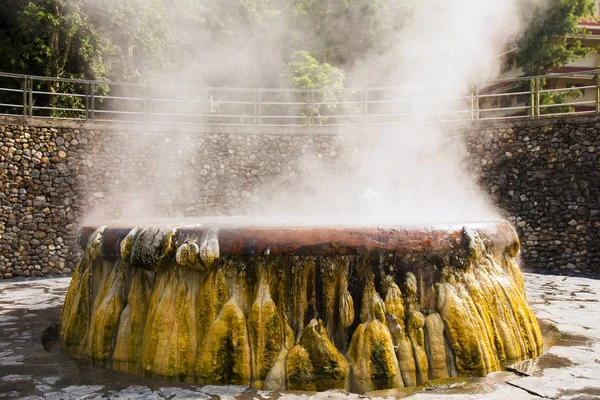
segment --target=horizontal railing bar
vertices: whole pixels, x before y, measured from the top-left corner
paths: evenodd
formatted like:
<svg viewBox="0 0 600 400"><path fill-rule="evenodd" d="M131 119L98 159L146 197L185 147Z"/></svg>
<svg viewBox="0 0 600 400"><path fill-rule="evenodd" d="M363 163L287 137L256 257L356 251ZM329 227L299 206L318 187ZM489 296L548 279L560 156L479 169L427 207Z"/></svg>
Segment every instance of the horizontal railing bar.
<svg viewBox="0 0 600 400"><path fill-rule="evenodd" d="M582 88L572 87L570 88L566 88L548 89L541 89L540 88L539 93L545 93L560 92L564 92L568 91L581 89ZM595 86L594 87L595 89Z"/></svg>
<svg viewBox="0 0 600 400"><path fill-rule="evenodd" d="M205 99L201 100L187 99L175 99L155 98L148 98L154 103L159 103L163 102L174 103L193 103L206 104L210 103L210 101Z"/></svg>
<svg viewBox="0 0 600 400"><path fill-rule="evenodd" d="M314 116L313 118L327 119L330 118L359 118L363 116L361 115L326 115L322 116Z"/></svg>
<svg viewBox="0 0 600 400"><path fill-rule="evenodd" d="M479 94L478 97L481 98L499 97L508 96L528 95L530 95L532 91L525 91L521 92L512 92L508 93L488 94Z"/></svg>
<svg viewBox="0 0 600 400"><path fill-rule="evenodd" d="M597 102L589 100L591 101L572 102L568 103L543 104L540 104L539 107L545 107L543 108L550 107L556 107L574 105L581 105L590 104L594 104Z"/></svg>
<svg viewBox="0 0 600 400"><path fill-rule="evenodd" d="M531 106L515 106L513 107L493 108L480 108L479 111L482 112L498 111L509 110L521 110L526 109L524 110L531 109Z"/></svg>
<svg viewBox="0 0 600 400"><path fill-rule="evenodd" d="M254 118L254 116L252 115L239 115L221 114L209 114L206 116L214 118Z"/></svg>
<svg viewBox="0 0 600 400"><path fill-rule="evenodd" d="M318 105L335 105L354 104L361 104L361 102L359 101L344 101L340 102L314 102L309 104Z"/></svg>
<svg viewBox="0 0 600 400"><path fill-rule="evenodd" d="M213 100L209 100L208 103L211 104L253 104L255 103L252 101L223 101Z"/></svg>
<svg viewBox="0 0 600 400"><path fill-rule="evenodd" d="M54 96L58 96L77 97L86 97L86 95L82 94L71 93L57 92L53 92L35 91L31 91L30 93L34 94L38 94Z"/></svg>
<svg viewBox="0 0 600 400"><path fill-rule="evenodd" d="M273 118L286 119L303 118L305 119L309 117L307 116L282 116L262 115L261 118Z"/></svg>
<svg viewBox="0 0 600 400"><path fill-rule="evenodd" d="M176 113L156 112L152 112L148 114L150 115L159 116L184 116L199 117L203 117L210 116L210 114L205 114L185 113Z"/></svg>
<svg viewBox="0 0 600 400"><path fill-rule="evenodd" d="M574 115L589 114L596 113L596 111L595 110L591 110L589 111L577 111L565 113L556 113L542 114L541 117L561 116L568 115Z"/></svg>
<svg viewBox="0 0 600 400"><path fill-rule="evenodd" d="M404 116L408 116L413 115L415 114L407 113L400 113L398 114L368 114L368 117L387 117Z"/></svg>
<svg viewBox="0 0 600 400"><path fill-rule="evenodd" d="M148 99L141 97L130 97L114 96L94 95L94 98L104 100L108 99L111 100L126 100L143 101Z"/></svg>
<svg viewBox="0 0 600 400"><path fill-rule="evenodd" d="M14 104L4 103L0 103L0 106L9 107L23 108L24 106L25 105L19 104Z"/></svg>
<svg viewBox="0 0 600 400"><path fill-rule="evenodd" d="M470 113L474 110L468 109L470 110L451 110L445 111L425 112L419 112L415 114L419 115L444 115L448 114L465 113Z"/></svg>
<svg viewBox="0 0 600 400"><path fill-rule="evenodd" d="M417 97L414 101L418 102L429 101L450 100L469 100L473 97L470 94L469 96L465 96L447 97L433 97L421 98Z"/></svg>
<svg viewBox="0 0 600 400"><path fill-rule="evenodd" d="M96 118L96 120L104 122L115 122L122 123L120 122L131 123L138 123L144 121L141 119L110 119Z"/></svg>
<svg viewBox="0 0 600 400"><path fill-rule="evenodd" d="M260 105L306 105L309 103L303 102L267 102L261 101Z"/></svg>
<svg viewBox="0 0 600 400"><path fill-rule="evenodd" d="M67 117L48 116L35 116L35 118L44 119L63 120L86 121L85 120L85 118Z"/></svg>
<svg viewBox="0 0 600 400"><path fill-rule="evenodd" d="M521 119L529 117L526 115L519 115L517 116L511 116L493 117L481 117L480 120L500 120L517 119Z"/></svg>
<svg viewBox="0 0 600 400"><path fill-rule="evenodd" d="M414 99L395 99L393 100L370 100L367 102L365 103L369 104L394 103L404 102L407 103L411 103L415 101Z"/></svg>
<svg viewBox="0 0 600 400"><path fill-rule="evenodd" d="M126 111L108 110L94 110L94 113L110 113L128 115L144 115L144 112L130 111Z"/></svg>
<svg viewBox="0 0 600 400"><path fill-rule="evenodd" d="M22 89L4 88L0 88L0 91L11 92L17 92L22 93L25 91Z"/></svg>
<svg viewBox="0 0 600 400"><path fill-rule="evenodd" d="M87 112L85 108L74 109L76 108L57 107L37 106L31 106L32 110L47 110L66 111L70 111Z"/></svg>
<svg viewBox="0 0 600 400"><path fill-rule="evenodd" d="M264 124L264 123L260 125L262 126L269 127L302 127L307 126L309 125L303 124Z"/></svg>

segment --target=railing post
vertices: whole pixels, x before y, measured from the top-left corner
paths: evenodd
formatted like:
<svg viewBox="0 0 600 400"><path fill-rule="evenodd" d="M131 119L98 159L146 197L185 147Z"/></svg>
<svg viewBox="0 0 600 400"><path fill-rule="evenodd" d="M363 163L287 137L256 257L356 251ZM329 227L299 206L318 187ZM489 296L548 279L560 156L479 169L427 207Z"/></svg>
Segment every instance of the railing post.
<svg viewBox="0 0 600 400"><path fill-rule="evenodd" d="M29 117L33 117L33 78L29 78L28 93L28 97L29 99L28 104L29 108L28 111Z"/></svg>
<svg viewBox="0 0 600 400"><path fill-rule="evenodd" d="M531 118L535 118L535 80L531 78L530 83L530 114Z"/></svg>
<svg viewBox="0 0 600 400"><path fill-rule="evenodd" d="M313 115L312 115L314 110L313 107L313 91L310 89L308 89L307 104L307 111L308 109L307 118L307 122L308 126L312 126L313 124Z"/></svg>
<svg viewBox="0 0 600 400"><path fill-rule="evenodd" d="M28 82L27 77L23 77L25 78L22 78L23 98L23 115L24 117L27 116L27 94Z"/></svg>
<svg viewBox="0 0 600 400"><path fill-rule="evenodd" d="M150 122L150 105L149 90L149 86L145 84L144 89L144 102L143 100L144 106L144 122L146 123Z"/></svg>
<svg viewBox="0 0 600 400"><path fill-rule="evenodd" d="M369 100L368 93L368 88L365 88L364 91L363 100L364 98L364 107L363 111L364 119L364 124L367 125L369 124L369 117L368 119L369 113L368 104Z"/></svg>
<svg viewBox="0 0 600 400"><path fill-rule="evenodd" d="M85 85L85 119L88 120L89 118L90 98L90 82L87 82Z"/></svg>
<svg viewBox="0 0 600 400"><path fill-rule="evenodd" d="M365 90L363 89L359 92L360 112L360 124L363 125L365 124L365 99L364 101L365 95Z"/></svg>
<svg viewBox="0 0 600 400"><path fill-rule="evenodd" d="M475 97L474 90L472 90L471 95L471 120L474 121L475 119Z"/></svg>
<svg viewBox="0 0 600 400"><path fill-rule="evenodd" d="M473 118L475 120L479 120L480 118L479 99L479 85L475 84L474 92L474 96L473 101L474 99L473 109L474 113Z"/></svg>
<svg viewBox="0 0 600 400"><path fill-rule="evenodd" d="M600 113L600 71L598 70L596 70L596 114Z"/></svg>
<svg viewBox="0 0 600 400"><path fill-rule="evenodd" d="M260 126L262 125L262 103L261 105L262 100L262 96L260 91L258 89L257 91L257 125Z"/></svg>
<svg viewBox="0 0 600 400"><path fill-rule="evenodd" d="M90 83L90 120L93 121L95 120L95 93L96 87L94 83Z"/></svg>
<svg viewBox="0 0 600 400"><path fill-rule="evenodd" d="M537 78L536 81L536 116L539 117L541 116L540 95L541 85L540 78Z"/></svg>
<svg viewBox="0 0 600 400"><path fill-rule="evenodd" d="M256 127L258 120L258 89L255 89L253 93L253 125L255 125Z"/></svg>
<svg viewBox="0 0 600 400"><path fill-rule="evenodd" d="M418 100L414 99L413 99L411 103L412 105L412 110L413 122L418 123L420 120L418 114Z"/></svg>
<svg viewBox="0 0 600 400"><path fill-rule="evenodd" d="M208 124L209 105L208 96L208 92L209 91L204 88L202 90L201 88L200 98L202 99L201 106L201 124L205 126L209 125Z"/></svg>

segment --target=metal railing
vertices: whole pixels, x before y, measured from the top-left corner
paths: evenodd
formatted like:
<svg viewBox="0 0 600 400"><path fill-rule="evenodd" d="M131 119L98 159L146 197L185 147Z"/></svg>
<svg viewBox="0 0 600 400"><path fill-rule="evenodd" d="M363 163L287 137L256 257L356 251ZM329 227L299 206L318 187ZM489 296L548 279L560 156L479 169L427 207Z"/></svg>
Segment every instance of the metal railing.
<svg viewBox="0 0 600 400"><path fill-rule="evenodd" d="M290 89L193 87L104 82L0 73L0 115L20 115L24 117L141 123L194 124L225 126L331 126L382 125L418 122L436 122L540 118L546 116L596 113L600 112L600 70L589 70L575 73L497 80L468 85L468 89L451 89L453 93L465 92L459 96L444 96L447 87L389 87L326 89Z"/></svg>

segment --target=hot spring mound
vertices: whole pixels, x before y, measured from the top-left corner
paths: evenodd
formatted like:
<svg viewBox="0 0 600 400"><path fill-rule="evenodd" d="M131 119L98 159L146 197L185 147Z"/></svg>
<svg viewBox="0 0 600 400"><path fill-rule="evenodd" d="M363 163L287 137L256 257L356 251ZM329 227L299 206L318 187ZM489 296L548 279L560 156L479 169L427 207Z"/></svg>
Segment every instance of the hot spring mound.
<svg viewBox="0 0 600 400"><path fill-rule="evenodd" d="M83 228L79 238L84 254L74 274L61 315L60 338L67 353L113 370L151 377L157 377L208 384L245 384L257 389L319 391L338 388L359 392L421 385L428 380L462 376L484 376L511 363L538 356L542 350L542 339L536 319L528 306L518 263L519 240L508 223L500 221L480 224L373 228L332 227L163 225L121 225Z"/></svg>

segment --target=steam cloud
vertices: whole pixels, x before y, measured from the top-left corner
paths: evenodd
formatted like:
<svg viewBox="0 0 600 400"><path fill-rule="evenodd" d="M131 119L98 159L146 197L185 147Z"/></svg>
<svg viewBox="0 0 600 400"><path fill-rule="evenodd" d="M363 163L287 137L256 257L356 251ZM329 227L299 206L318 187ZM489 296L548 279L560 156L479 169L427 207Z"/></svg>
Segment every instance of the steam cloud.
<svg viewBox="0 0 600 400"><path fill-rule="evenodd" d="M240 213L258 216L269 222L297 222L321 224L397 224L476 221L497 218L499 214L478 185L475 174L468 169L462 139L447 132L441 124L416 123L411 125L382 128L372 127L356 136L340 130L340 138L333 139L342 151L318 157L319 149L307 148L295 173L285 170L252 188L252 201ZM382 55L372 55L355 63L351 71L346 71L348 86L397 86L405 88L405 95L418 99L462 96L469 91L470 82L493 78L498 71L499 60L496 56L519 31L523 0L408 0L412 13L407 15L396 44ZM181 133L175 129L171 137L157 141L156 136L131 133L118 158L128 166L126 175L107 177L106 186L109 196L87 217L89 222L108 218L131 219L189 215L207 216L175 203L190 189L190 180L180 171L202 168L203 143L182 148ZM255 41L219 43L219 47L209 46L210 38L198 38L199 58L185 70L170 74L169 81L185 80L194 75L204 62L219 63L222 75L205 75L205 83L228 82L224 77L235 75L236 69L243 68L252 77L247 86L277 85L277 72L268 66L284 60L282 27L271 27L268 32L253 32ZM374 216L361 216L358 196L368 187L382 195L382 213ZM134 155L140 147L154 155L154 160L138 161ZM414 113L424 113L441 105L429 101ZM217 178L224 187L232 185L225 177ZM218 205L213 208L213 214L220 214ZM87 187L91 194L98 189ZM210 175L220 166L213 166Z"/></svg>

